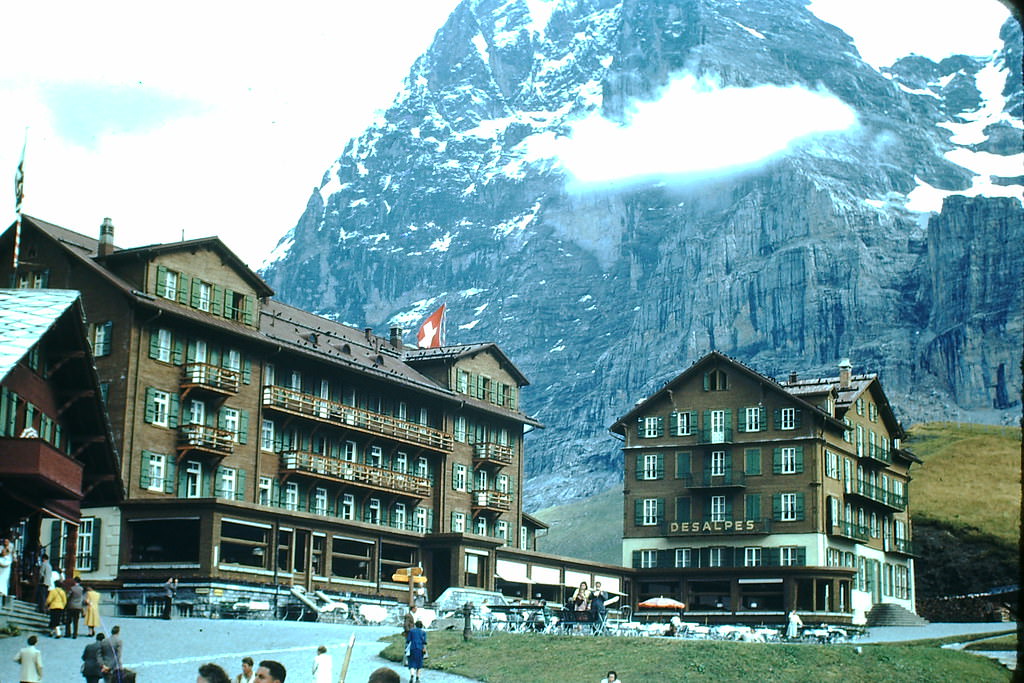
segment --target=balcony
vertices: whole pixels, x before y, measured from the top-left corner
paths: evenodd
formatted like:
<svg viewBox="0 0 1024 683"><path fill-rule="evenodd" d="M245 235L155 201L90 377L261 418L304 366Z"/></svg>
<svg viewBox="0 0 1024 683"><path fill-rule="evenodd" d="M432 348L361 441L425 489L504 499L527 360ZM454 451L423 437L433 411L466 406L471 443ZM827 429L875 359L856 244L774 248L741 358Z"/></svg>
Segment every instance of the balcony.
<svg viewBox="0 0 1024 683"><path fill-rule="evenodd" d="M267 408L288 414L306 417L320 422L377 436L384 436L410 445L422 447L445 453L451 453L453 440L451 434L419 424L345 405L339 402L321 398L292 389L275 386L264 386L262 403Z"/></svg>
<svg viewBox="0 0 1024 683"><path fill-rule="evenodd" d="M431 489L430 481L422 477L331 457L306 451L288 450L281 453L281 470L285 473L299 473L333 481L356 484L385 492L422 498L429 496Z"/></svg>
<svg viewBox="0 0 1024 683"><path fill-rule="evenodd" d="M178 448L179 453L194 451L200 451L221 456L232 454L236 443L234 432L200 424L187 424L179 426L178 433Z"/></svg>
<svg viewBox="0 0 1024 683"><path fill-rule="evenodd" d="M860 458L870 463L881 465L891 465L892 461L891 456L888 451L883 450L879 445L866 444L863 448Z"/></svg>
<svg viewBox="0 0 1024 683"><path fill-rule="evenodd" d="M896 553L911 556L917 556L913 542L910 540L899 538L895 538L890 542L886 542L886 550Z"/></svg>
<svg viewBox="0 0 1024 683"><path fill-rule="evenodd" d="M844 537L859 542L866 543L870 540L870 535L868 527L858 525L852 522L846 521L842 521L837 524L833 524L831 528L832 535Z"/></svg>
<svg viewBox="0 0 1024 683"><path fill-rule="evenodd" d="M505 512L511 510L512 502L512 498L511 494L495 490L478 490L472 492L471 506L475 509L483 509L498 512Z"/></svg>
<svg viewBox="0 0 1024 683"><path fill-rule="evenodd" d="M698 473L685 475L684 480L689 488L728 488L745 487L745 473L738 471L729 470L721 474L713 474L709 471Z"/></svg>
<svg viewBox="0 0 1024 683"><path fill-rule="evenodd" d="M698 444L714 444L731 443L733 440L733 431L732 427L725 427L720 430L713 430L707 427L698 431Z"/></svg>
<svg viewBox="0 0 1024 683"><path fill-rule="evenodd" d="M240 386L240 375L237 371L205 363L194 362L185 364L181 386L184 395L191 391L201 391L225 397L238 393Z"/></svg>
<svg viewBox="0 0 1024 683"><path fill-rule="evenodd" d="M9 489L8 498L14 494L43 503L45 498L70 499L82 499L83 465L56 449L52 445L40 438L0 438L0 475Z"/></svg>
<svg viewBox="0 0 1024 683"><path fill-rule="evenodd" d="M886 506L892 509L899 511L905 510L907 504L905 495L900 495L871 484L867 481L861 480L857 480L854 486L850 486L848 494L860 497Z"/></svg>
<svg viewBox="0 0 1024 683"><path fill-rule="evenodd" d="M502 465L508 465L512 463L513 459L513 450L512 446L493 443L477 443L474 447L474 463L483 462L496 463Z"/></svg>

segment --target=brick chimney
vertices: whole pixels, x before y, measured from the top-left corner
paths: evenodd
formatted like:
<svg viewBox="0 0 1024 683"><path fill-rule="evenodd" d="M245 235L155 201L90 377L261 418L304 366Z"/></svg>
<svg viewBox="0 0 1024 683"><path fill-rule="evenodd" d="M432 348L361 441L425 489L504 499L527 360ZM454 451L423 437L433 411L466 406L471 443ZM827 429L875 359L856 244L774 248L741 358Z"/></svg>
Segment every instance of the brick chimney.
<svg viewBox="0 0 1024 683"><path fill-rule="evenodd" d="M840 389L846 389L850 387L851 381L852 364L848 358L843 358L838 365L839 369L839 385Z"/></svg>
<svg viewBox="0 0 1024 683"><path fill-rule="evenodd" d="M105 216L100 227L100 233L97 253L99 257L104 257L110 255L114 250L114 244L113 240L114 228L111 218Z"/></svg>
<svg viewBox="0 0 1024 683"><path fill-rule="evenodd" d="M789 384L793 384L797 383L798 379L798 373L794 371L791 371L788 382Z"/></svg>
<svg viewBox="0 0 1024 683"><path fill-rule="evenodd" d="M392 347L398 350L402 350L403 346L402 336L404 332L402 328L398 326L392 326L390 329L389 341Z"/></svg>

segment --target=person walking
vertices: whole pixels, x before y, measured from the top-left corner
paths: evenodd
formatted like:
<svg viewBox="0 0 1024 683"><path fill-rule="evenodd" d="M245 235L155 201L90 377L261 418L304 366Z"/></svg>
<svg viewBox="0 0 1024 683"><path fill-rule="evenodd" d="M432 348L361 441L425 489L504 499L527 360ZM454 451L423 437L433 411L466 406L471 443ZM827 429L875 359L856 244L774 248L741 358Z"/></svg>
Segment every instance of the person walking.
<svg viewBox="0 0 1024 683"><path fill-rule="evenodd" d="M413 605L403 617L403 638L407 638L408 632L415 627L417 606Z"/></svg>
<svg viewBox="0 0 1024 683"><path fill-rule="evenodd" d="M422 621L417 621L411 631L407 634L408 656L408 666L410 670L410 683L420 683L420 673L423 666L423 661L426 656L427 636L426 631L424 630Z"/></svg>
<svg viewBox="0 0 1024 683"><path fill-rule="evenodd" d="M96 635L96 629L100 624L99 602L101 598L100 593L91 587L86 587L84 599L84 621L89 630L88 635L91 637Z"/></svg>
<svg viewBox="0 0 1024 683"><path fill-rule="evenodd" d="M83 662L81 672L87 683L99 683L104 674L110 668L104 661L102 655L102 645L105 637L103 633L99 633L96 637L96 640L86 645L82 654L82 658Z"/></svg>
<svg viewBox="0 0 1024 683"><path fill-rule="evenodd" d="M44 551L41 556L38 572L36 591L36 601L37 607L40 612L45 614L47 610L46 602L49 591L53 585L53 569L48 556Z"/></svg>
<svg viewBox="0 0 1024 683"><path fill-rule="evenodd" d="M252 658L247 656L241 660L242 672L236 676L235 683L254 683L255 679L255 673L253 667L254 662Z"/></svg>
<svg viewBox="0 0 1024 683"><path fill-rule="evenodd" d="M80 618L84 608L85 596L85 590L81 583L81 579L77 576L73 578L71 586L67 593L66 617L66 621L68 628L67 632L72 638L76 639L78 635Z"/></svg>
<svg viewBox="0 0 1024 683"><path fill-rule="evenodd" d="M49 627L53 636L57 638L61 637L64 618L64 611L67 604L67 596L58 579L49 592L46 605L49 612Z"/></svg>
<svg viewBox="0 0 1024 683"><path fill-rule="evenodd" d="M112 670L116 670L122 668L123 658L123 642L120 633L120 625L115 625L111 630L111 635L102 642L102 650L101 655L106 665Z"/></svg>
<svg viewBox="0 0 1024 683"><path fill-rule="evenodd" d="M313 678L313 683L333 683L333 662L330 654L328 654L326 646L322 645L318 647L316 658L315 656L312 672Z"/></svg>
<svg viewBox="0 0 1024 683"><path fill-rule="evenodd" d="M20 679L21 683L40 683L43 679L43 668L42 653L35 647L38 640L37 635L30 635L27 640L27 646L23 648L15 655L14 661L21 664Z"/></svg>
<svg viewBox="0 0 1024 683"><path fill-rule="evenodd" d="M162 615L162 619L170 620L172 617L172 609L175 596L177 592L178 582L175 577L171 577L164 583L164 603Z"/></svg>

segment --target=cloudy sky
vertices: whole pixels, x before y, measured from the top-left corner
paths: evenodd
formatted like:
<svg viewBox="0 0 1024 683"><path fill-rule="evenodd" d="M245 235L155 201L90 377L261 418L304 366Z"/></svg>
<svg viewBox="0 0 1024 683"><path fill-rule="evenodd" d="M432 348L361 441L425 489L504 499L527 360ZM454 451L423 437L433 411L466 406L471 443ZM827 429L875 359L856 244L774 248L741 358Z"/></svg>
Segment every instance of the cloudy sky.
<svg viewBox="0 0 1024 683"><path fill-rule="evenodd" d="M310 193L350 137L358 135L379 108L387 106L415 58L423 51L458 0L293 1L286 6L186 0L159 8L125 0L86 2L21 2L4 10L5 35L0 42L0 173L0 207L4 224L13 219L13 175L27 130L25 212L87 234L97 234L102 217L112 216L120 247L217 234L255 269L301 214ZM997 46L997 31L1009 12L995 0L811 0L812 11L851 34L866 61L881 67L910 52L938 58L955 53L989 55ZM677 97L695 97L693 83ZM840 123L845 112L829 111Z"/></svg>

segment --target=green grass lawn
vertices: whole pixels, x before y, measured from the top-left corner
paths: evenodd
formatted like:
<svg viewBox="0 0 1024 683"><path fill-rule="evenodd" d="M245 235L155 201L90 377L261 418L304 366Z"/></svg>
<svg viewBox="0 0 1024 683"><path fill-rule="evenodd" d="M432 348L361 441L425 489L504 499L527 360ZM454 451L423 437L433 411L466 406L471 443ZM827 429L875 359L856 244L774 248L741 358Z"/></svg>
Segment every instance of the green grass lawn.
<svg viewBox="0 0 1024 683"><path fill-rule="evenodd" d="M463 642L460 631L429 632L428 666L490 683L598 683L610 669L615 669L626 683L672 683L693 680L799 682L859 681L886 682L1010 681L1010 673L994 661L971 654L922 645L863 645L859 654L855 645L798 645L676 640L657 638L558 636L514 634L476 635L468 642ZM396 636L383 652L383 656L399 663L404 649Z"/></svg>
<svg viewBox="0 0 1024 683"><path fill-rule="evenodd" d="M996 638L993 638L972 643L965 648L969 650L982 651L1013 651L1017 649L1018 638L1015 633Z"/></svg>

